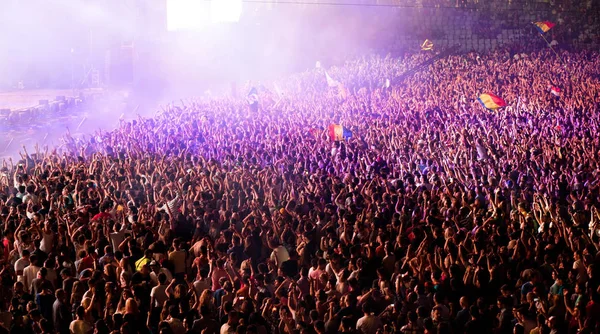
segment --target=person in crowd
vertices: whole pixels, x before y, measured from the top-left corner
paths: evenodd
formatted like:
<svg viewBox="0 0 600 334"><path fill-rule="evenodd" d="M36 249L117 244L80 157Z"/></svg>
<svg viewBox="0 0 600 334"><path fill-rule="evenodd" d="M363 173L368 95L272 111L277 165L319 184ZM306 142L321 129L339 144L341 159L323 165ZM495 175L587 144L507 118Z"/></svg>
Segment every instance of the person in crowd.
<svg viewBox="0 0 600 334"><path fill-rule="evenodd" d="M189 101L170 106L153 117L121 122L117 129L95 134L93 141L66 137L62 149L37 149L32 155L23 150L21 161L4 160L0 188L1 277L0 331L15 333L101 334L268 333L594 333L600 331L600 158L600 56L598 52L558 50L560 58L545 48L514 57L514 50L501 48L489 53L449 54L419 68L429 58L423 53L392 57L366 56L329 69L327 73L345 87L329 87L323 69L307 71L276 82L283 95L261 87L259 109L248 110L247 101L230 97ZM498 92L508 105L492 112L483 108L476 98L483 92ZM341 124L352 137L333 141L327 128L331 124ZM551 86L561 86L559 97L549 91ZM379 89L389 77L392 86ZM416 67L410 77L401 74Z"/></svg>

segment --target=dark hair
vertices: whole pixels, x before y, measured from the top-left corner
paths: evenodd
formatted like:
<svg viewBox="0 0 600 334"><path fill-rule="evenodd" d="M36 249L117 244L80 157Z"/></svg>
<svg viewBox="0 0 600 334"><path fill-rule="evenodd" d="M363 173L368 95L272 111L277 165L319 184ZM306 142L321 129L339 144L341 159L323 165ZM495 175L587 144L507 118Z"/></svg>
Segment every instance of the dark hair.
<svg viewBox="0 0 600 334"><path fill-rule="evenodd" d="M525 334L525 330L523 326L519 323L516 323L514 327L514 333L517 334Z"/></svg>
<svg viewBox="0 0 600 334"><path fill-rule="evenodd" d="M447 322L440 322L437 327L437 333L440 334L448 334L452 333L450 326L451 325Z"/></svg>
<svg viewBox="0 0 600 334"><path fill-rule="evenodd" d="M161 272L162 273L159 273L157 278L158 278L159 283L162 285L167 281L167 277L165 273Z"/></svg>
<svg viewBox="0 0 600 334"><path fill-rule="evenodd" d="M469 308L469 314L474 318L479 318L479 308L477 306L473 305Z"/></svg>
<svg viewBox="0 0 600 334"><path fill-rule="evenodd" d="M345 318L342 318L341 324L343 328L353 328L355 323L352 318L348 317L343 317Z"/></svg>
<svg viewBox="0 0 600 334"><path fill-rule="evenodd" d="M77 307L76 311L76 315L82 318L85 316L85 308L82 306L78 306L80 307Z"/></svg>
<svg viewBox="0 0 600 334"><path fill-rule="evenodd" d="M40 326L43 332L46 333L52 333L53 331L53 327L50 321L44 318L40 320Z"/></svg>
<svg viewBox="0 0 600 334"><path fill-rule="evenodd" d="M109 334L110 332L110 330L108 326L104 320L102 319L99 320L95 322L95 328L98 332L98 334Z"/></svg>
<svg viewBox="0 0 600 334"><path fill-rule="evenodd" d="M413 311L409 311L407 316L408 320L412 323L416 323L418 319L418 318L417 314Z"/></svg>
<svg viewBox="0 0 600 334"><path fill-rule="evenodd" d="M369 314L372 313L372 308L369 302L367 302L362 305L362 309L363 313Z"/></svg>

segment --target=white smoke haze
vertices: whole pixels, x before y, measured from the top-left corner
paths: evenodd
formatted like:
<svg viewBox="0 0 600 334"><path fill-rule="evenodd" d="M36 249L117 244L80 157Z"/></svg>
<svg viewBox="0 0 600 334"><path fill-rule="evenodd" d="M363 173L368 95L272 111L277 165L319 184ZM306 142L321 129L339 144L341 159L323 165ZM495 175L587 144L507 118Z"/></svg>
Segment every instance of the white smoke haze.
<svg viewBox="0 0 600 334"><path fill-rule="evenodd" d="M100 80L108 96L121 96L125 91L130 95L126 102L115 99L97 100L89 110L67 111L71 115L60 121L49 119L38 125L35 121L24 124L0 124L0 156L15 155L23 143L29 147L45 138L45 145L60 145L58 138L85 120L78 131L82 134L102 128L110 129L116 126L121 115L126 119L136 119L133 109L141 115L151 115L163 104L184 98L201 96L205 91L229 91L235 81L239 95L248 80L256 83L312 68L318 59L327 67L341 63L354 55L370 53L377 28L366 22L378 22L378 27L385 26L383 18L390 17L390 8L353 7L285 4L275 5L257 2L242 2L239 22L213 22L231 20L231 13L226 11L238 0L194 0L202 3L206 11L198 13L198 27L171 32L167 28L167 0L1 0L0 8L0 92L14 91L21 81L25 91L40 89L62 89L75 93L88 87L89 81L81 85L91 64L100 72ZM131 52L131 66L118 67L121 53ZM3 150L14 137L9 150ZM134 49L125 49L121 45L131 45ZM211 17L211 13L219 13L219 18Z"/></svg>

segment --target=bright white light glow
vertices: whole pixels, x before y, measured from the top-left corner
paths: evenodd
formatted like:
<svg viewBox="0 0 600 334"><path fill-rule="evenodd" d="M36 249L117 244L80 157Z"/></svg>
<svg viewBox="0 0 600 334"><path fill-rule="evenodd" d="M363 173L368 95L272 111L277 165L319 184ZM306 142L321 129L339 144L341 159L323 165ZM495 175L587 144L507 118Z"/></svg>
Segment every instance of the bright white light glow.
<svg viewBox="0 0 600 334"><path fill-rule="evenodd" d="M199 30L206 26L209 22L215 23L230 22L239 22L242 11L242 0L167 0L167 31L190 30Z"/></svg>
<svg viewBox="0 0 600 334"><path fill-rule="evenodd" d="M239 22L242 11L242 0L211 0L211 19L213 23L226 22Z"/></svg>
<svg viewBox="0 0 600 334"><path fill-rule="evenodd" d="M208 2L204 0L167 0L167 31L188 30L198 30L207 24L209 17L208 8Z"/></svg>

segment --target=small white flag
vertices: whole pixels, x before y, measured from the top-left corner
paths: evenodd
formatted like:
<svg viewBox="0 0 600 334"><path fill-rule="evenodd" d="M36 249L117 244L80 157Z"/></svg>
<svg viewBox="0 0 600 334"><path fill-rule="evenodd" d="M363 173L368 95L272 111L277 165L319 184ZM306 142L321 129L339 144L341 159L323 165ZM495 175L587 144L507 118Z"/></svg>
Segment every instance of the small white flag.
<svg viewBox="0 0 600 334"><path fill-rule="evenodd" d="M274 84L274 89L277 95L280 97L284 94L283 93L279 87L275 82Z"/></svg>
<svg viewBox="0 0 600 334"><path fill-rule="evenodd" d="M329 87L335 87L339 86L340 83L337 81L333 79L329 76L327 72L325 72L327 83Z"/></svg>
<svg viewBox="0 0 600 334"><path fill-rule="evenodd" d="M316 61L316 63L315 67L317 68L321 68L321 62L320 61Z"/></svg>
<svg viewBox="0 0 600 334"><path fill-rule="evenodd" d="M389 88L390 87L390 83L391 84L389 79L386 79L385 84L385 88Z"/></svg>

